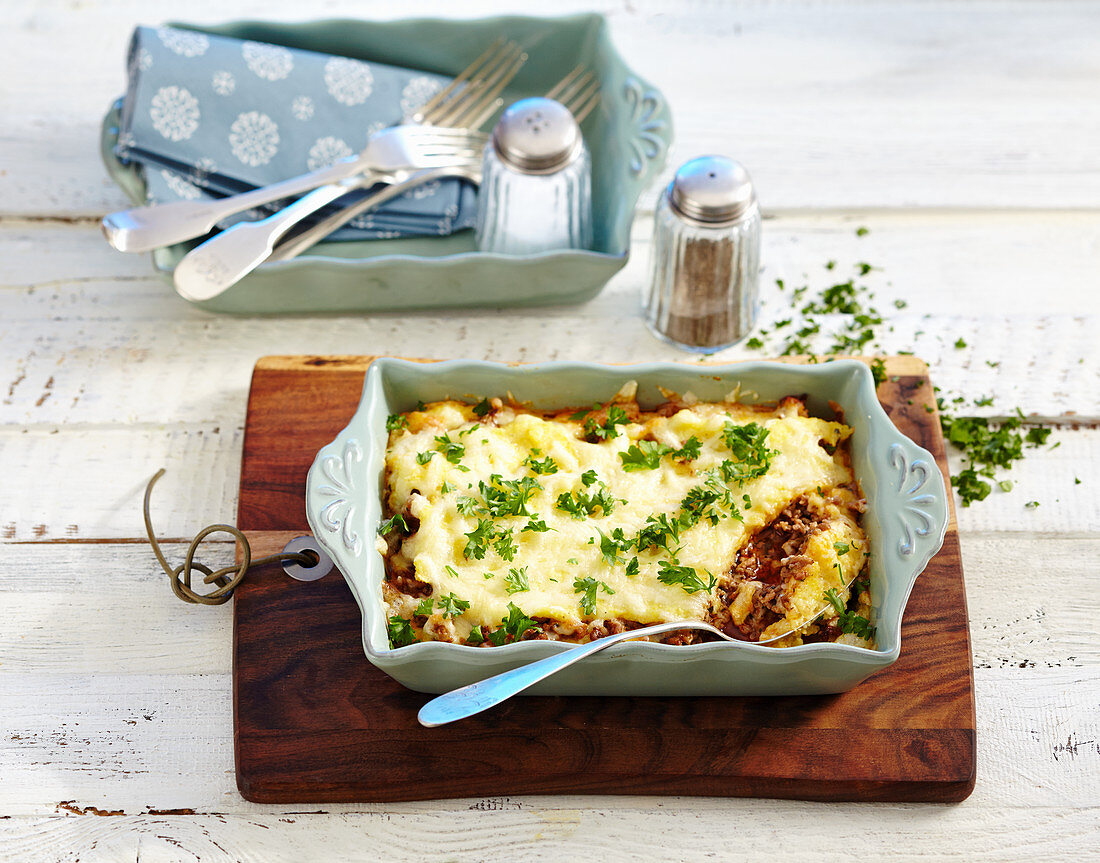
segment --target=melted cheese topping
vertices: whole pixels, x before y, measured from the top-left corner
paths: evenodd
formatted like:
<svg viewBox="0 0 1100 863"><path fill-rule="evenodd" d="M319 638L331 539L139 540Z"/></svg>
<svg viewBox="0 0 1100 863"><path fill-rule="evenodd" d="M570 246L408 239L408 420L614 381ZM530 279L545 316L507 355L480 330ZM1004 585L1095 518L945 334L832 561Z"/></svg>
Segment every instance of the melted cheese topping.
<svg viewBox="0 0 1100 863"><path fill-rule="evenodd" d="M388 505L392 512L408 512L420 525L396 553L418 582L430 586L435 610L427 626L436 638L464 640L474 626L499 626L513 603L529 617L548 618L568 626L594 620L618 618L642 623L706 618L714 600L714 590L693 591L658 580L661 563L670 559L664 550L626 551L613 563L601 552L601 539L621 529L625 538L635 537L652 515L676 516L686 495L732 456L723 436L727 423L756 423L767 430L766 447L773 452L766 474L730 487L740 518L725 516L713 525L707 518L680 533L677 563L694 569L703 578L727 575L746 540L800 497L852 482L852 474L838 447L852 432L841 423L801 415L801 405L791 400L768 412L736 404L697 403L668 416L646 415L646 422L619 425L617 437L593 443L586 440L582 420L549 418L505 407L480 420L468 405L448 400L408 414L406 427L393 433L386 458ZM841 587L862 565L863 532L838 510L826 531L813 537L805 552L815 559L814 568L792 593L790 618L811 617L820 610L822 593L829 586ZM505 560L490 542L482 560L466 556L468 537L488 515L471 511L485 504L478 485L496 475L506 481L532 477L538 484L525 506L551 530L524 532L528 516L497 517L491 523L512 532L517 549L513 560ZM694 436L701 444L697 458L682 461L665 454L657 469L626 470L620 455L639 441L649 439L678 450ZM556 505L561 494L590 494L603 488L615 500L610 510L576 518ZM598 581L592 610L586 609L574 581L590 577ZM411 618L418 598L390 595L390 611ZM461 614L441 615L439 599L448 595L470 604ZM538 476L527 461L550 457L558 472ZM851 552L839 556L832 543L848 541ZM581 475L592 470L598 479L587 487ZM627 573L635 556L637 572Z"/></svg>

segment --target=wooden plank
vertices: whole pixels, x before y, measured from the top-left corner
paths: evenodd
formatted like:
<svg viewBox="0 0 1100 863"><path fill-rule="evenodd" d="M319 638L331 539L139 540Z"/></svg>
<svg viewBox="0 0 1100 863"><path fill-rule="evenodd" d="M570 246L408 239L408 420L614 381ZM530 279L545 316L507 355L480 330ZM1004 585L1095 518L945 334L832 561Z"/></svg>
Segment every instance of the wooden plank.
<svg viewBox="0 0 1100 863"><path fill-rule="evenodd" d="M675 110L677 140L671 165L702 152L729 152L752 170L766 209L924 206L1095 207L1100 197L1100 167L1092 144L1100 135L1100 120L1093 103L1100 43L1093 7L1073 2L999 2L939 7L917 2L735 3L719 4L648 0L639 3L603 5L617 46L636 71L656 81ZM19 84L0 95L0 106L9 121L0 142L7 163L21 166L0 176L0 199L5 215L94 216L126 205L122 195L108 183L92 154L103 110L121 93L126 42L134 22L154 23L182 14L194 21L220 21L232 16L301 20L302 11L290 6L250 3L230 11L214 0L195 0L184 12L171 4L138 2L72 4L51 0L17 13L0 38L0 75ZM368 18L441 14L438 2L410 0L397 9L379 0L334 0L319 14ZM40 61L47 56L81 56L81 82L76 87L66 65ZM462 6L463 15L499 14L501 2L471 0ZM563 0L554 7L559 14L591 10L585 0ZM512 12L531 11L522 5L502 4Z"/></svg>
<svg viewBox="0 0 1100 863"><path fill-rule="evenodd" d="M791 797L826 800L961 800L973 790L975 754L973 685L957 533L952 521L943 548L917 583L907 607L903 654L897 663L845 694L826 698L667 699L529 698L513 700L488 714L438 729L424 730L414 719L426 696L410 692L367 663L362 653L359 610L343 581L332 576L306 585L289 582L281 573L259 572L240 586L234 598L234 721L238 785L245 798L255 802L401 800L489 793L506 777L509 793L636 793ZM238 522L262 554L281 547L290 531L304 530L304 478L314 453L348 420L358 402L366 362L355 357L261 358L253 375L243 453ZM943 458L943 445L934 418L922 408L933 396L920 361L909 356L887 366L895 373L879 391L899 427ZM413 784L407 778L424 749L443 746L451 754ZM508 770L532 754L534 727L542 753L538 769ZM826 763L817 754L826 750L836 754Z"/></svg>

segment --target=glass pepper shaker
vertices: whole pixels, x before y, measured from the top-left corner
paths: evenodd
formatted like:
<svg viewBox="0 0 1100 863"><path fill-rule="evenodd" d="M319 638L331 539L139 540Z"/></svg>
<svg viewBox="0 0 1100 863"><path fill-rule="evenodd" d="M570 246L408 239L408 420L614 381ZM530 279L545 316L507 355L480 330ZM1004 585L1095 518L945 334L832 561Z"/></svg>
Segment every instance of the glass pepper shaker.
<svg viewBox="0 0 1100 863"><path fill-rule="evenodd" d="M476 234L478 247L483 251L520 255L571 248L587 248L591 243L591 196L590 159L578 125L570 111L555 100L540 97L520 100L509 107L498 122L485 149Z"/></svg>
<svg viewBox="0 0 1100 863"><path fill-rule="evenodd" d="M683 349L709 353L729 346L743 339L754 326L757 312L761 216L751 179L742 165L724 156L703 156L683 164L663 194L657 207L650 263L650 282L642 309L647 324L657 336Z"/></svg>

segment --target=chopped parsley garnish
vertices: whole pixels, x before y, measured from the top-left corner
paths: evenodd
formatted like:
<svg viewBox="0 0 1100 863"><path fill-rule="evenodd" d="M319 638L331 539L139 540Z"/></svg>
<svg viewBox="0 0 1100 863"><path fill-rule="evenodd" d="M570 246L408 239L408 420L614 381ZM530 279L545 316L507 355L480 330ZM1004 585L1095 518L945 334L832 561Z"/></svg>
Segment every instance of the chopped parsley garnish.
<svg viewBox="0 0 1100 863"><path fill-rule="evenodd" d="M429 616L433 613L434 605L433 601L431 597L426 597L418 604L414 612L415 615L424 616Z"/></svg>
<svg viewBox="0 0 1100 863"><path fill-rule="evenodd" d="M568 513L575 519L582 520L587 516L592 516L597 510L601 511L603 516L609 515L614 507L614 499L608 494L606 486L601 485L598 490L590 493L580 492L564 492L556 500L556 508Z"/></svg>
<svg viewBox="0 0 1100 863"><path fill-rule="evenodd" d="M849 634L854 634L861 638L869 640L874 637L875 629L866 618L846 609L838 596L836 588L831 588L826 591L826 598L837 614L837 623L842 633Z"/></svg>
<svg viewBox="0 0 1100 863"><path fill-rule="evenodd" d="M486 511L493 517L524 516L531 516L526 506L532 495L541 488L537 480L529 476L514 480L505 480L498 474L492 474L489 483L480 482L479 487L485 502Z"/></svg>
<svg viewBox="0 0 1100 863"><path fill-rule="evenodd" d="M445 617L454 618L470 608L470 602L460 599L452 592L445 596L440 597L439 602L442 612Z"/></svg>
<svg viewBox="0 0 1100 863"><path fill-rule="evenodd" d="M663 549L672 557L676 556L669 543L678 545L681 523L677 517L670 518L666 513L658 516L650 515L647 519L646 523L635 538L635 546L640 552L649 549Z"/></svg>
<svg viewBox="0 0 1100 863"><path fill-rule="evenodd" d="M637 557L633 557L627 564L625 571L626 576L633 576L638 574L640 570L639 561Z"/></svg>
<svg viewBox="0 0 1100 863"><path fill-rule="evenodd" d="M755 422L742 425L727 421L722 435L727 447L735 457L735 461L725 460L720 466L722 477L727 483L742 484L747 481L764 475L770 467L772 459L776 452L767 448L766 443L769 431Z"/></svg>
<svg viewBox="0 0 1100 863"><path fill-rule="evenodd" d="M467 559L483 559L487 552L489 545L497 543L506 534L510 539L511 533L505 529L494 524L491 519L479 519L477 527L472 531L465 534L467 540L464 550L464 554Z"/></svg>
<svg viewBox="0 0 1100 863"><path fill-rule="evenodd" d="M453 567L449 565L445 565L444 568L445 573L449 576L455 578L459 577L458 573Z"/></svg>
<svg viewBox="0 0 1100 863"><path fill-rule="evenodd" d="M416 454L416 462L421 465L425 465L436 455L436 451L427 451Z"/></svg>
<svg viewBox="0 0 1100 863"><path fill-rule="evenodd" d="M857 237L861 237L865 236L870 233L869 228L860 226L855 232Z"/></svg>
<svg viewBox="0 0 1100 863"><path fill-rule="evenodd" d="M595 470L588 470L581 474L581 481L584 486L587 487L598 481L598 476Z"/></svg>
<svg viewBox="0 0 1100 863"><path fill-rule="evenodd" d="M456 502L456 507L461 514L469 516L474 515L481 509L479 502L475 498L467 496L460 496Z"/></svg>
<svg viewBox="0 0 1100 863"><path fill-rule="evenodd" d="M410 645L417 642L418 640L409 620L396 615L389 618L387 627L390 646L392 648L398 648Z"/></svg>
<svg viewBox="0 0 1100 863"><path fill-rule="evenodd" d="M444 480L440 487L440 494L446 494L456 489L456 487L450 483Z"/></svg>
<svg viewBox="0 0 1100 863"><path fill-rule="evenodd" d="M584 424L583 430L586 437L602 440L613 439L619 435L616 426L628 424L630 421L628 416L622 408L616 405L611 405L608 410L607 418L603 424L598 423L595 417L588 417Z"/></svg>
<svg viewBox="0 0 1100 863"><path fill-rule="evenodd" d="M467 638L467 644L476 646L482 644L485 640L480 626L473 626Z"/></svg>
<svg viewBox="0 0 1100 863"><path fill-rule="evenodd" d="M502 619L502 631L515 641L519 641L528 630L537 627L537 622L528 617L516 606L511 601L508 605L509 616ZM498 643L494 639L494 644Z"/></svg>
<svg viewBox="0 0 1100 863"><path fill-rule="evenodd" d="M839 555L844 555L848 553L850 549L850 545L846 542L842 542L838 541L833 543L834 548Z"/></svg>
<svg viewBox="0 0 1100 863"><path fill-rule="evenodd" d="M965 349L968 345L964 338L960 337L954 343L955 349Z"/></svg>
<svg viewBox="0 0 1100 863"><path fill-rule="evenodd" d="M688 566L675 565L669 561L663 560L659 562L658 580L667 585L679 584L687 593L693 593L701 591L712 592L718 581L710 572L704 570L710 581L704 582L695 569Z"/></svg>
<svg viewBox="0 0 1100 863"><path fill-rule="evenodd" d="M527 524L521 529L521 533L526 532L546 532L554 530L547 525L543 519L536 514L530 518Z"/></svg>
<svg viewBox="0 0 1100 863"><path fill-rule="evenodd" d="M452 464L459 464L465 453L465 448L464 444L451 440L449 433L444 435L435 437L434 441L438 450L442 453L447 461Z"/></svg>
<svg viewBox="0 0 1100 863"><path fill-rule="evenodd" d="M673 452L673 448L654 441L642 440L633 444L624 452L618 453L624 471L629 472L641 470L653 470L659 468L661 456Z"/></svg>
<svg viewBox="0 0 1100 863"><path fill-rule="evenodd" d="M600 550L604 560L608 565L612 566L622 563L626 559L623 555L633 547L633 542L625 536L622 528L615 528L609 536L598 530L600 537Z"/></svg>
<svg viewBox="0 0 1100 863"><path fill-rule="evenodd" d="M698 458L701 452L701 442L693 435L686 441L682 447L671 452L671 456L675 459L681 461L690 461Z"/></svg>
<svg viewBox="0 0 1100 863"><path fill-rule="evenodd" d="M1040 503L1036 500L1032 500L1025 503L1025 508L1033 509L1039 507Z"/></svg>
<svg viewBox="0 0 1100 863"><path fill-rule="evenodd" d="M885 362L882 357L875 357L870 364L870 368L876 388L886 380L887 375Z"/></svg>
<svg viewBox="0 0 1100 863"><path fill-rule="evenodd" d="M595 614L595 609L597 589L602 589L605 594L612 594L616 592L603 582L592 577L576 578L573 584L574 592L581 595L580 603L583 614Z"/></svg>
<svg viewBox="0 0 1100 863"><path fill-rule="evenodd" d="M520 568L511 568L505 576L506 585L506 591L509 595L530 590L527 574L527 566Z"/></svg>
<svg viewBox="0 0 1100 863"><path fill-rule="evenodd" d="M679 520L686 527L691 527L705 519L712 525L717 525L723 516L718 504L730 505L730 496L728 490L721 490L708 485L701 485L691 488L681 503L681 514Z"/></svg>
<svg viewBox="0 0 1100 863"><path fill-rule="evenodd" d="M386 429L391 432L407 427L407 416L400 414L388 415L386 422Z"/></svg>
<svg viewBox="0 0 1100 863"><path fill-rule="evenodd" d="M501 527L501 532L493 542L493 547L503 560L510 562L514 560L517 549L512 532Z"/></svg>
<svg viewBox="0 0 1100 863"><path fill-rule="evenodd" d="M540 461L535 459L535 454L533 453L522 462L526 465L537 475L550 475L555 474L559 471L559 467L552 457L547 456Z"/></svg>
<svg viewBox="0 0 1100 863"><path fill-rule="evenodd" d="M479 417L483 417L488 414L491 408L488 398L483 398L478 404L473 407L473 413Z"/></svg>
<svg viewBox="0 0 1100 863"><path fill-rule="evenodd" d="M408 534L410 531L409 526L401 514L395 514L380 523L377 530L378 534L383 536L395 529L400 529L402 533Z"/></svg>

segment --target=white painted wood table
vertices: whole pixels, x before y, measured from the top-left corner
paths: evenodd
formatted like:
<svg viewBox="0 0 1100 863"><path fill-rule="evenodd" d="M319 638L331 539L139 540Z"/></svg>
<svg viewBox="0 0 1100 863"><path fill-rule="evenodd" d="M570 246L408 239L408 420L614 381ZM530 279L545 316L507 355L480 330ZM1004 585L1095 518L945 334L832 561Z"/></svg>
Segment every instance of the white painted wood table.
<svg viewBox="0 0 1100 863"><path fill-rule="evenodd" d="M658 83L673 104L677 130L671 165L703 152L729 152L753 172L767 214L763 279L826 285L824 261L869 262L881 308L906 299L883 340L886 350L912 349L928 360L942 389L995 402L972 412L997 417L1015 409L1057 425L1050 442L1008 473L1016 488L958 512L976 666L979 765L976 791L961 805L817 804L764 800L603 797L494 798L386 805L260 806L244 802L233 787L229 608L189 608L173 598L142 536L139 508L143 485L159 466L169 469L155 500L156 520L173 556L202 524L233 520L249 372L259 355L296 352L409 353L502 360L683 358L647 334L637 310L651 228L651 194L636 221L631 263L596 299L582 306L534 310L280 319L219 318L189 307L152 275L147 259L113 253L98 235L98 217L126 204L97 161L98 118L123 86L123 51L132 25L185 15L194 20L436 14L445 4L328 1L310 6L265 0L169 2L6 0L0 12L0 333L3 375L0 400L0 860L70 860L545 859L910 859L925 855L969 861L1100 859L1100 651L1098 628L1100 353L1100 7L1094 3L598 2L628 63ZM522 3L475 0L462 13L525 11ZM587 4L564 0L554 10L581 11Z"/></svg>

